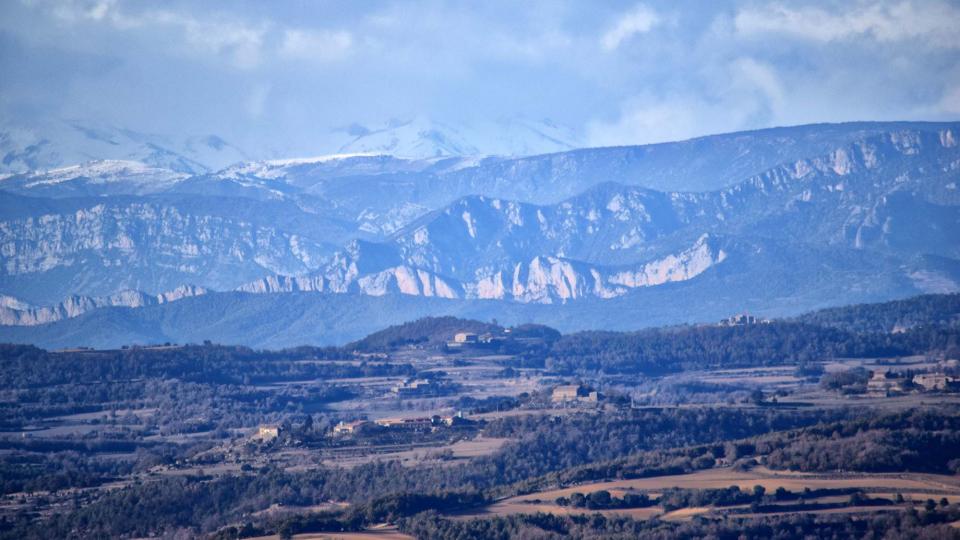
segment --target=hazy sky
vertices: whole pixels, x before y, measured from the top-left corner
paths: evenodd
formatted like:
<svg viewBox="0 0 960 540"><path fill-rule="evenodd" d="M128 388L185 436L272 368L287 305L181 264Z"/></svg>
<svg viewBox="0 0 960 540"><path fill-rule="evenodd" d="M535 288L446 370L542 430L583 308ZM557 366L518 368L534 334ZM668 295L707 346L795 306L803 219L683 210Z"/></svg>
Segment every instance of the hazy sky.
<svg viewBox="0 0 960 540"><path fill-rule="evenodd" d="M0 114L19 117L92 118L136 130L167 134L216 133L249 149L260 147L296 152L324 147L334 129L356 123L376 126L392 118L423 116L453 124L488 118L548 118L574 128L592 145L654 142L740 129L824 121L887 119L960 119L960 3L932 0L877 2L632 2L500 1L180 2L6 0L0 3Z"/></svg>

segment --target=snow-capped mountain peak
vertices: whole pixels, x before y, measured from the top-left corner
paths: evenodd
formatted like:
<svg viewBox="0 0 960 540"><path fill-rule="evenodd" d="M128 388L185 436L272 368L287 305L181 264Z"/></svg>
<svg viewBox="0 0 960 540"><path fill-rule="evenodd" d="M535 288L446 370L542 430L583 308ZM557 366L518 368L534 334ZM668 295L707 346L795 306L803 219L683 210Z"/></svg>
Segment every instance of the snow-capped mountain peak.
<svg viewBox="0 0 960 540"><path fill-rule="evenodd" d="M355 125L346 131L352 138L340 148L340 152L365 152L384 153L408 158L423 159L456 156L480 156L484 155L521 156L559 152L585 146L573 130L548 120L536 121L524 118L512 118L456 125L434 121L421 117L409 120L388 122L385 126L373 129Z"/></svg>
<svg viewBox="0 0 960 540"><path fill-rule="evenodd" d="M383 128L370 130L366 129L359 131L361 134L340 148L339 153L384 153L407 158L428 158L448 156L475 155L482 153L458 128L419 117L408 121L391 121Z"/></svg>
<svg viewBox="0 0 960 540"><path fill-rule="evenodd" d="M14 173L54 169L97 160L113 160L136 161L155 167L194 174L220 169L230 164L247 159L245 152L216 135L176 137L148 134L91 120L39 119L26 124L4 119L0 125L0 171Z"/></svg>
<svg viewBox="0 0 960 540"><path fill-rule="evenodd" d="M158 192L166 189L189 176L188 174L148 165L137 161L121 160L98 160L44 171L10 175L0 180L0 190L34 196L48 196L56 198L67 196L90 196L128 194L142 194Z"/></svg>

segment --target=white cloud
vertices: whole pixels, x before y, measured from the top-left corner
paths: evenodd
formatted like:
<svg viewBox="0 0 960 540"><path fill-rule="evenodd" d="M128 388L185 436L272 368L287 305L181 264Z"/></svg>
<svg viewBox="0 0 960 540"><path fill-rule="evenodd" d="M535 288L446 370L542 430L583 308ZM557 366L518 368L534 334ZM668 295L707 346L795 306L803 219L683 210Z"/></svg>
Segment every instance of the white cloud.
<svg viewBox="0 0 960 540"><path fill-rule="evenodd" d="M179 34L185 50L191 53L209 54L227 60L236 67L247 69L261 65L264 55L275 53L286 59L328 61L342 58L353 45L353 35L346 31L307 29L285 29L270 21L247 22L237 18L214 14L200 16L166 10L131 11L116 0L94 0L89 2L79 1L52 4L51 13L62 21L73 24L84 22L106 24L119 31L151 29L167 29ZM276 49L266 46L279 43Z"/></svg>
<svg viewBox="0 0 960 540"><path fill-rule="evenodd" d="M601 44L604 50L609 51L616 50L626 40L637 34L645 33L649 31L660 22L660 18L657 13L645 5L641 4L622 16L613 27L603 34L601 40Z"/></svg>
<svg viewBox="0 0 960 540"><path fill-rule="evenodd" d="M687 139L708 134L760 127L779 123L788 108L789 97L774 68L751 57L740 57L721 65L709 77L711 91L707 93L683 92L638 95L623 102L618 115L614 120L593 120L587 124L587 137L589 145L600 146L631 144L646 144Z"/></svg>
<svg viewBox="0 0 960 540"><path fill-rule="evenodd" d="M341 59L348 53L353 43L353 37L349 32L343 31L308 30L300 29L285 30L279 51L280 55L288 59L323 61L329 61Z"/></svg>
<svg viewBox="0 0 960 540"><path fill-rule="evenodd" d="M644 144L689 138L699 133L696 129L696 115L689 103L678 99L661 101L657 100L635 99L624 105L618 118L612 122L594 121L587 124L587 140L589 146L609 146L631 144Z"/></svg>
<svg viewBox="0 0 960 540"><path fill-rule="evenodd" d="M264 39L266 28L246 25L241 23L222 21L205 21L188 18L175 17L172 22L182 27L185 37L186 43L199 50L228 58L235 66L243 68L252 68L260 64Z"/></svg>
<svg viewBox="0 0 960 540"><path fill-rule="evenodd" d="M493 2L451 3L428 0L387 0L371 6L323 3L278 3L267 9L224 0L197 3L112 0L11 0L0 4L0 28L10 49L3 72L16 74L0 85L0 111L61 110L74 116L101 115L116 124L158 131L207 130L269 146L282 139L307 150L318 141L318 125L377 124L388 118L423 116L451 123L515 116L547 117L589 133L593 144L627 144L690 137L713 132L812 122L901 118L948 120L960 115L960 38L957 0L790 0L706 2L695 10L681 10L649 0L610 0L603 5L545 0L516 4Z"/></svg>
<svg viewBox="0 0 960 540"><path fill-rule="evenodd" d="M264 41L269 26L265 23L247 24L239 20L224 17L210 16L202 18L166 10L148 10L137 12L124 9L117 0L97 0L90 2L76 1L53 4L51 13L60 20L72 24L87 22L106 24L120 31L138 30L159 28L172 30L180 35L185 49L190 52L210 54L226 59L235 66L242 68L251 68L260 65Z"/></svg>
<svg viewBox="0 0 960 540"><path fill-rule="evenodd" d="M947 89L947 90L942 97L938 105L939 110L949 114L960 115L960 85Z"/></svg>
<svg viewBox="0 0 960 540"><path fill-rule="evenodd" d="M90 17L96 20L99 20L105 17L111 11L112 7L116 4L116 0L103 0L90 7L88 11Z"/></svg>
<svg viewBox="0 0 960 540"><path fill-rule="evenodd" d="M781 34L819 42L828 42L862 38L870 38L880 42L895 42L914 39L939 47L960 49L960 10L956 6L933 0L916 3L912 2L857 4L846 12L830 11L816 7L795 7L781 4L739 10L735 18L735 27L738 34L747 36L762 34Z"/></svg>
<svg viewBox="0 0 960 540"><path fill-rule="evenodd" d="M731 63L730 72L734 79L735 84L743 85L749 90L759 91L765 99L767 105L771 111L776 112L782 110L785 102L785 91L773 67L749 57L743 57L735 60Z"/></svg>

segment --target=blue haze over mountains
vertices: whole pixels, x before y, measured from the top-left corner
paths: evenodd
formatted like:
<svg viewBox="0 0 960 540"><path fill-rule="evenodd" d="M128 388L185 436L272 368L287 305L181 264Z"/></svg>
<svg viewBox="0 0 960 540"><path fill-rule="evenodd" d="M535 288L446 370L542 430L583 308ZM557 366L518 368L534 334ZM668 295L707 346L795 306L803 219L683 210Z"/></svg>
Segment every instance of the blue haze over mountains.
<svg viewBox="0 0 960 540"><path fill-rule="evenodd" d="M0 295L0 341L32 342L47 346L112 346L132 342L211 340L270 347L343 342L390 324L424 315L451 314L510 323L537 321L568 331L587 328L632 329L650 325L710 321L742 309L769 316L793 314L820 307L960 290L960 123L867 122L797 126L719 135L656 145L571 149L578 141L560 138L557 125L526 132L539 134L515 154L537 147L550 153L516 157L458 155L470 142L449 126L423 127L363 141L339 156L248 162L243 152L219 138L125 146L125 153L78 165L48 161L79 154L69 148L7 149L7 175L0 182ZM415 158L387 153L416 148Z"/></svg>

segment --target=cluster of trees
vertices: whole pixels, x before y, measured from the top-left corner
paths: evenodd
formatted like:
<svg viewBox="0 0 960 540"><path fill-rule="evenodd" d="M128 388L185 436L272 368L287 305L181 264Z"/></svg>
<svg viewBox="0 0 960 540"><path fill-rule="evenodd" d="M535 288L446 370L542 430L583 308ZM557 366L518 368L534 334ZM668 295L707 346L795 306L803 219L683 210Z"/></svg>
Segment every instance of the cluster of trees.
<svg viewBox="0 0 960 540"><path fill-rule="evenodd" d="M593 510L608 509L619 509L647 507L656 505L658 501L650 499L647 494L626 493L621 497L615 497L605 490L598 490L585 495L579 492L572 493L569 498L561 496L554 501L559 506L568 506L576 508L585 508Z"/></svg>
<svg viewBox="0 0 960 540"><path fill-rule="evenodd" d="M463 522L443 519L435 513L480 504L493 498L593 480L677 474L762 455L770 467L814 471L846 470L960 472L960 413L944 404L939 410L886 414L850 409L699 408L626 410L604 414L524 415L491 420L483 429L486 436L514 439L496 453L443 467L427 465L407 467L397 461L373 462L350 469L321 467L287 471L269 466L225 476L160 477L82 496L53 514L26 514L0 521L1 537L142 536L207 533L243 521L270 505L309 506L332 500L352 502L351 511L253 522L220 532L229 536L356 529L376 521L393 521L419 537L504 537L527 533L542 537L645 536L653 537L738 536L742 530L726 523L671 524L596 517L527 516ZM349 397L348 391L335 385L263 384L337 378L414 375L413 366L390 362L388 354L359 354L388 351L400 345L441 343L456 331L482 331L499 326L441 317L395 327L344 348L302 348L271 352L215 345L53 353L31 347L0 345L0 383L4 391L2 427L16 430L67 414L99 412L97 432L52 440L3 438L0 471L2 492L92 486L159 464L204 456L213 464L225 458L210 450L216 437L229 437L231 428L286 420L284 437L319 438L330 424L314 412L324 404ZM960 328L948 318L945 323L919 325L904 333L882 333L850 322L826 326L797 322L728 328L684 327L628 333L588 332L566 336L536 325L515 328L507 345L520 351L516 365L540 365L559 372L601 371L621 374L625 377L723 365L727 367L792 363L809 367L825 356L890 356L933 351L949 354L956 350ZM739 523L759 536L817 534L830 536L943 532L940 526L953 510L939 507L891 522L775 519ZM660 502L667 506L789 500L793 495L720 490L666 492ZM569 499L569 504L599 509L651 504L639 494L617 498L600 492ZM824 375L824 386L842 390L863 385L863 373ZM157 442L152 436L202 432L213 434L207 442L177 445ZM462 400L463 408L517 407L524 399ZM136 452L134 460L111 460L100 453Z"/></svg>
<svg viewBox="0 0 960 540"><path fill-rule="evenodd" d="M827 390L837 391L846 394L861 394L866 392L867 388L867 384L871 377L871 372L861 367L835 372L824 373L820 380L820 386Z"/></svg>
<svg viewBox="0 0 960 540"><path fill-rule="evenodd" d="M498 338L492 342L475 345L502 354L516 354L522 358L531 357L542 357L550 345L561 338L560 332L547 326L535 324L524 324L506 329L495 322L487 323L448 316L445 317L427 317L399 325L391 326L345 346L345 351L378 352L390 352L399 347L415 345L448 351L445 344L461 331L480 335L489 333Z"/></svg>
<svg viewBox="0 0 960 540"><path fill-rule="evenodd" d="M726 488L708 489L667 489L660 497L658 503L667 511L683 508L709 506L728 506L753 503L762 500L765 494L764 486L757 485L750 491L743 491L737 485Z"/></svg>
<svg viewBox="0 0 960 540"><path fill-rule="evenodd" d="M925 326L894 334L862 334L840 329L801 323L775 322L768 324L734 327L701 326L645 330L637 332L583 332L564 336L544 352L542 367L561 373L582 371L630 374L634 373L655 374L720 367L728 368L776 365L804 365L830 357L889 357L938 352L948 355L960 354L960 326ZM529 366L530 358L523 360Z"/></svg>
<svg viewBox="0 0 960 540"><path fill-rule="evenodd" d="M169 348L133 348L117 350L88 350L52 352L31 346L0 344L0 384L5 388L27 388L63 384L117 382L146 379L176 379L189 382L227 384L259 384L325 378L347 378L377 376L412 376L415 372L411 365L386 362L364 362L357 364L342 362L326 362L322 360L356 360L351 351L334 347L322 348L306 347L275 351L254 350L246 347L213 345L191 345Z"/></svg>
<svg viewBox="0 0 960 540"><path fill-rule="evenodd" d="M282 539L292 538L296 534L359 531L370 525L386 522L392 522L428 511L447 512L486 504L491 501L476 493L450 492L436 495L404 494L381 497L367 503L353 506L346 511L336 512L318 512L284 517L258 526L248 522L240 526L229 526L219 530L212 536L216 540L223 540L276 534Z"/></svg>
<svg viewBox="0 0 960 540"><path fill-rule="evenodd" d="M855 305L824 309L797 317L797 321L816 325L833 327L853 332L864 333L889 333L897 330L922 326L955 326L960 324L960 294L924 295L901 300L872 304Z"/></svg>
<svg viewBox="0 0 960 540"><path fill-rule="evenodd" d="M910 427L931 433L950 433L960 426L960 414L930 411L877 415L855 410L783 411L764 409L671 409L659 411L629 411L622 414L508 417L490 423L490 436L518 437L519 442L506 445L501 452L446 467L406 467L396 461L368 463L351 469L318 468L296 473L268 467L252 474L218 477L162 478L103 493L97 500L52 517L39 525L26 515L21 521L9 523L10 537L37 537L40 531L58 536L91 536L154 535L183 528L210 533L224 524L242 522L243 517L271 505L308 506L331 500L344 500L357 504L354 515L318 518L324 525L291 522L284 530L305 532L323 527L354 527L379 520L398 521L427 510L447 511L502 496L529 493L541 488L599 479L671 474L714 466L718 458L739 459L762 453L774 454L804 440L831 441L855 438L857 433L904 431L904 441L915 436ZM719 504L757 495L716 490L700 492L676 491L663 494L665 505ZM943 463L960 445L944 440L932 461ZM640 504L642 500L617 501L592 494L593 505ZM918 438L917 448L929 448L929 439ZM566 523L559 534L579 531Z"/></svg>
<svg viewBox="0 0 960 540"><path fill-rule="evenodd" d="M4 393L0 407L0 429L25 432L23 436L0 437L0 493L12 493L92 487L159 465L192 459L216 442L237 436L235 430L265 423L284 423L287 427L284 436L321 439L333 421L319 413L329 403L354 397L347 387L324 383L267 385L262 382L378 376L408 376L416 373L410 365L385 361L365 362L342 350L307 348L271 352L211 345L174 348L134 348L109 351L78 351L50 352L30 346L0 345L0 379ZM164 443L164 436L199 435L199 437L176 438L177 444ZM126 460L109 454L128 453ZM83 412L83 417L68 418Z"/></svg>
<svg viewBox="0 0 960 540"><path fill-rule="evenodd" d="M0 455L0 494L6 494L22 492L53 491L75 487L90 487L99 485L131 472L136 468L136 462L131 460L103 459L93 459L74 450L47 453L6 451Z"/></svg>
<svg viewBox="0 0 960 540"><path fill-rule="evenodd" d="M539 537L557 535L578 538L584 533L591 537L616 535L629 532L655 533L665 538L688 538L689 528L662 527L658 521L637 522L618 516L587 515L555 516L542 513L460 521L456 524L439 515L487 504L491 501L478 496L464 493L446 493L434 496L414 495L387 496L340 512L323 512L292 516L259 525L250 523L222 528L212 538L222 540L277 534L281 538L292 538L295 534L358 531L371 525L385 522L399 523L402 529L420 538L496 538ZM860 491L848 489L829 489L793 493L780 488L774 496L766 495L762 487L756 486L752 492L745 492L736 487L711 490L670 490L661 497L667 510L704 505L726 506L752 503L751 511L770 512L782 511L789 507L781 505L758 506L758 502L801 500L805 498L850 494L849 502L803 506L808 510L821 507L837 508L848 505L878 504L879 500L868 499ZM570 498L557 498L558 505L591 510L610 510L648 507L659 503L643 494L626 494L621 498L612 497L609 492L601 490L589 494L573 493ZM939 505L928 500L923 513L911 512L906 516L915 520L910 530L925 529L945 523L960 512L960 505L952 506L944 498ZM759 524L778 523L781 518L740 521L749 528ZM808 534L822 529L803 529ZM930 530L943 531L938 526Z"/></svg>
<svg viewBox="0 0 960 540"><path fill-rule="evenodd" d="M625 410L617 413L568 415L561 417L546 415L510 416L491 423L483 430L486 436L520 439L509 454L522 459L516 464L527 470L523 475L529 479L549 472L575 468L589 464L600 468L595 474L601 476L609 473L604 462L646 450L688 447L732 439L736 439L805 426L812 426L820 422L842 418L849 412L826 410L767 410L720 408L701 408L697 409L655 409ZM695 469L713 465L715 457L723 457L723 444L716 453L707 456L708 451L694 458L670 459L676 463L644 463L643 469L661 468L667 466ZM506 467L501 474L510 473Z"/></svg>
<svg viewBox="0 0 960 540"><path fill-rule="evenodd" d="M775 430L811 426L826 418L837 418L833 412L717 409L690 410L671 409L660 411L629 411L611 415L577 414L558 418L546 416L509 417L490 422L487 435L517 438L495 454L444 467L428 465L408 467L396 461L370 463L351 468L313 468L300 472L264 468L252 474L217 477L163 477L103 493L97 500L38 524L26 517L13 529L24 538L43 530L55 536L145 536L181 528L209 532L224 524L241 522L243 516L272 505L309 506L335 499L364 505L376 497L400 496L375 506L371 515L380 516L392 504L419 509L445 507L434 499L414 498L409 494L436 495L453 492L461 494L457 504L466 504L470 497L487 498L528 492L547 483L580 481L586 476L623 473L632 466L649 471L674 472L712 466L724 450L724 438L754 436ZM629 464L608 462L631 456ZM685 446L690 444L706 445L693 450ZM588 475L586 467L596 467Z"/></svg>
<svg viewBox="0 0 960 540"><path fill-rule="evenodd" d="M612 496L607 490L598 490L585 495L579 492L574 492L568 497L559 497L554 501L558 506L599 510L637 508L656 506L661 506L666 512L684 508L711 506L721 507L750 504L752 512L775 511L786 511L787 507L777 503L788 501L807 501L821 497L849 495L850 499L844 503L830 503L831 507L839 507L851 505L890 504L888 499L875 500L865 496L861 490L855 488L810 490L809 488L801 492L792 492L780 487L772 494L767 494L764 486L756 485L749 491L742 490L739 486L711 489L688 489L674 488L666 489L658 498L650 498L646 493L626 493L620 498ZM812 506L804 504L803 508L812 509Z"/></svg>
<svg viewBox="0 0 960 540"><path fill-rule="evenodd" d="M400 346L409 345L430 345L437 346L452 339L455 333L462 332L467 332L479 334L488 333L501 333L503 328L493 323L486 323L474 320L462 319L450 316L442 317L427 317L401 324L388 327L350 344L345 348L363 351L388 351Z"/></svg>
<svg viewBox="0 0 960 540"><path fill-rule="evenodd" d="M892 356L930 347L958 349L955 330L960 326L960 294L922 296L886 303L848 306L823 310L771 324L728 328L712 327L680 327L632 332L582 332L562 337L557 331L541 325L522 325L511 329L511 336L518 339L537 338L548 347L535 346L517 359L527 368L549 361L548 367L559 370L580 368L613 372L659 372L705 365L763 365L767 363L802 362L821 359L825 355L856 356ZM460 331L501 334L505 329L497 324L449 317L428 317L390 327L347 346L345 350L386 351L408 344L440 345ZM913 335L905 337L892 331L913 329ZM581 362L569 363L582 355L588 356Z"/></svg>
<svg viewBox="0 0 960 540"><path fill-rule="evenodd" d="M426 512L398 521L402 531L422 540L475 539L506 540L516 538L560 539L617 538L646 538L657 540L704 538L732 539L743 538L881 538L894 540L922 538L958 539L960 532L949 525L960 518L960 504L926 510L868 515L821 514L787 514L745 519L716 520L696 519L685 522L657 520L636 520L620 515L607 516L600 514L563 516L543 513L514 515L470 520L452 520L434 512Z"/></svg>
<svg viewBox="0 0 960 540"><path fill-rule="evenodd" d="M889 414L821 426L795 433L778 434L762 437L756 446L756 451L767 455L767 463L770 467L806 471L825 471L848 470L870 472L912 471L948 474L960 474L960 416L954 407L946 411L936 412L931 410Z"/></svg>
<svg viewBox="0 0 960 540"><path fill-rule="evenodd" d="M290 382L382 376L409 377L417 373L410 364L385 361L363 361L340 349L301 348L274 352L211 345L174 348L136 348L108 351L78 351L50 352L30 346L0 345L0 383L7 393L0 407L4 413L0 419L0 429L17 430L63 416L81 413L103 413L94 422L124 427L118 431L145 430L152 434L183 433L248 426L267 421L277 421L280 414L303 414L318 410L325 404L350 398L354 395L344 386L317 384L301 385ZM138 409L153 409L150 415L132 413ZM196 418L209 419L198 425ZM282 385L267 385L278 382L289 383Z"/></svg>

